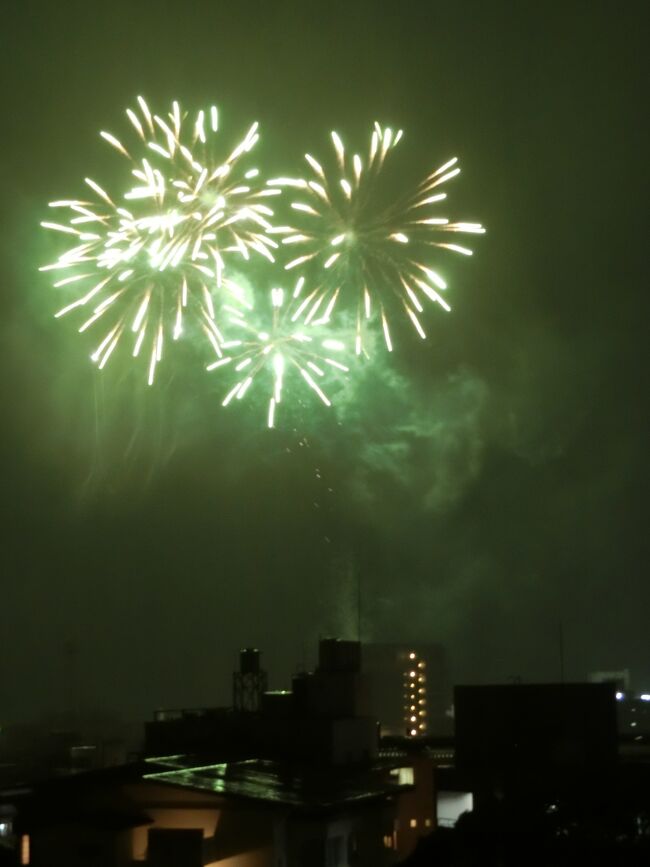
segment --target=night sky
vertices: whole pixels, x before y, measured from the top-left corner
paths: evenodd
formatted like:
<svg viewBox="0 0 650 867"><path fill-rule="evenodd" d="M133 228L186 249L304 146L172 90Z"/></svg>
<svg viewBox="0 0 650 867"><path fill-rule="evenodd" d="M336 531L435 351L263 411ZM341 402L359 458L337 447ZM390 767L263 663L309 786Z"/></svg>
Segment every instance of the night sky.
<svg viewBox="0 0 650 867"><path fill-rule="evenodd" d="M549 680L559 677L558 631L563 624L567 677L581 679L591 670L629 667L639 688L650 688L648 651L647 434L647 124L642 3L595 2L309 2L24 2L3 11L0 60L2 94L0 312L2 511L2 585L0 591L0 723L64 708L69 699L70 647L77 656L79 703L142 718L157 706L193 706L225 701L237 648L254 643L263 649L274 687L282 687L296 663L311 664L319 634L356 634L356 575L361 576L363 635L381 640L442 641L448 648L454 681ZM406 130L400 156L406 184L457 154L464 170L448 191L452 215L488 226L471 259L441 258L453 313L430 309L426 345L404 333L392 358L365 366L335 412L298 405L270 432L254 403L221 410L219 386L181 354L153 390L118 364L100 375L88 361L89 345L67 322L52 319L58 302L39 266L52 259L57 241L39 228L51 199L80 196L86 174L110 185L123 166L96 133L126 130L124 110L141 93L160 111L175 98L192 111L216 101L232 137L261 121L260 165L294 172L304 152L323 153L333 127L361 149L374 119Z"/></svg>

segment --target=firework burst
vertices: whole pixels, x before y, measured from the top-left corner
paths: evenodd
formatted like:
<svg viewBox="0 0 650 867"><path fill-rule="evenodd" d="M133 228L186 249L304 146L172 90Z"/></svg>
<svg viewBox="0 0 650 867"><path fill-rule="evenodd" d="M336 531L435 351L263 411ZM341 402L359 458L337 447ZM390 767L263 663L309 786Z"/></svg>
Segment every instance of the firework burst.
<svg viewBox="0 0 650 867"><path fill-rule="evenodd" d="M215 106L190 118L175 101L165 118L151 112L145 100L138 96L138 110L127 109L127 116L136 134L136 144L131 153L112 133L101 132L102 138L131 162L131 187L119 197L112 197L90 177L85 179L93 197L91 201L67 200L52 202L49 207L66 211L67 221L41 223L44 227L71 237L73 245L42 270L63 273L53 286L75 294L56 317L81 309L86 313L78 331L103 329L91 358L102 369L120 342L129 339L132 356L148 355L148 383L152 384L166 338L177 340L183 332L186 314L200 324L217 350L221 337L215 317L214 294L229 289L224 272L230 257L247 260L256 252L271 262L277 244L269 235L273 212L264 201L281 190L265 187L258 169L250 164L250 153L259 139L258 124L253 124L235 148L218 151L218 113Z"/></svg>
<svg viewBox="0 0 650 867"><path fill-rule="evenodd" d="M305 322L326 322L337 303L356 302L355 354L364 353L363 323L376 315L379 319L388 351L393 350L389 321L395 307L408 317L421 338L426 336L420 317L427 301L435 302L448 312L449 306L441 293L447 288L445 280L431 265L431 247L471 256L472 250L450 241L452 233L484 233L479 223L453 222L436 211L447 194L439 189L460 172L455 157L428 175L414 191L386 207L378 203L382 191L380 177L390 154L402 138L402 130L394 132L375 123L366 157L347 154L341 138L335 131L331 133L337 166L329 172L310 154L305 154L310 176L302 178L281 177L267 181L270 189L295 190L296 198L291 202L292 226L277 226L272 232L283 235L282 242L298 254L285 265L286 270L305 269L315 276L315 287L304 303Z"/></svg>
<svg viewBox="0 0 650 867"><path fill-rule="evenodd" d="M206 368L210 371L226 367L235 373L237 381L226 393L221 405L226 406L236 399L240 400L260 381L269 392L267 427L274 428L277 408L282 401L288 382L294 391L296 382L308 387L328 408L332 403L323 387L329 376L345 374L350 370L340 359L346 350L345 343L333 337L331 331L317 322L305 323L301 301L305 280L300 277L292 294L280 288L271 289L269 302L243 303L239 295L239 304L224 304L225 319L224 323L232 337L222 342L218 351L219 358Z"/></svg>

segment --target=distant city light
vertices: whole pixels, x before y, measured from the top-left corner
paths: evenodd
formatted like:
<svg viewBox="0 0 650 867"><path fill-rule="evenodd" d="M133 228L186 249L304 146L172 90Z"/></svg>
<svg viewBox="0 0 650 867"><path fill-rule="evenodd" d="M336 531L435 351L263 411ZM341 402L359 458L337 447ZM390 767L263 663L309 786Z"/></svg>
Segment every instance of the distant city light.
<svg viewBox="0 0 650 867"><path fill-rule="evenodd" d="M647 702L650 702L650 694L645 693L640 695L640 700Z"/></svg>
<svg viewBox="0 0 650 867"><path fill-rule="evenodd" d="M620 701L624 699L624 693L620 691L617 691L616 694L616 700Z"/></svg>

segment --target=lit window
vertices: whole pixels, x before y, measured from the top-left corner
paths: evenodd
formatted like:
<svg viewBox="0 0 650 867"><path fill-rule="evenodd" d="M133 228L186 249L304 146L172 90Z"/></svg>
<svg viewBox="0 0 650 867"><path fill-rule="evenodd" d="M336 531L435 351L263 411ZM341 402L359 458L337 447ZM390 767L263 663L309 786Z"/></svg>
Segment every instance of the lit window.
<svg viewBox="0 0 650 867"><path fill-rule="evenodd" d="M425 662L423 661L418 662L418 668L424 668L425 666Z"/></svg>
<svg viewBox="0 0 650 867"><path fill-rule="evenodd" d="M425 827L431 827L432 823L432 819L428 818L424 820Z"/></svg>
<svg viewBox="0 0 650 867"><path fill-rule="evenodd" d="M417 819L411 819L409 824L411 828L417 828Z"/></svg>
<svg viewBox="0 0 650 867"><path fill-rule="evenodd" d="M23 835L21 839L21 865L30 865L30 839L29 835Z"/></svg>
<svg viewBox="0 0 650 867"><path fill-rule="evenodd" d="M392 835L384 835L383 839L383 843L385 848L392 849L393 847L393 839Z"/></svg>
<svg viewBox="0 0 650 867"><path fill-rule="evenodd" d="M398 769L397 773L398 777L398 781L400 785L414 785L414 771L412 767L403 767Z"/></svg>
<svg viewBox="0 0 650 867"><path fill-rule="evenodd" d="M11 835L12 829L12 822L7 820L2 820L4 821L0 821L0 837L5 837Z"/></svg>

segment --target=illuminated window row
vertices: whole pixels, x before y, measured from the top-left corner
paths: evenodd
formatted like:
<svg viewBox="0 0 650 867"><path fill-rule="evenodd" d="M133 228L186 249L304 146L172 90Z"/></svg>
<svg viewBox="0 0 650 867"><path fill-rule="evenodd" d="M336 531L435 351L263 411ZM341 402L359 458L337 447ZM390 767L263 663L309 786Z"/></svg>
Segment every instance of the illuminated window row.
<svg viewBox="0 0 650 867"><path fill-rule="evenodd" d="M415 737L422 734L426 731L426 723L424 719L427 715L426 709L426 689L424 685L426 681L424 673L426 665L425 661L418 659L418 654L413 650L408 653L408 658L411 662L411 668L404 672L404 719L408 736Z"/></svg>

